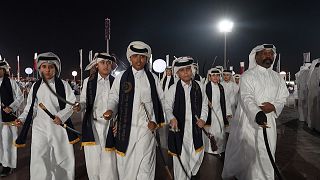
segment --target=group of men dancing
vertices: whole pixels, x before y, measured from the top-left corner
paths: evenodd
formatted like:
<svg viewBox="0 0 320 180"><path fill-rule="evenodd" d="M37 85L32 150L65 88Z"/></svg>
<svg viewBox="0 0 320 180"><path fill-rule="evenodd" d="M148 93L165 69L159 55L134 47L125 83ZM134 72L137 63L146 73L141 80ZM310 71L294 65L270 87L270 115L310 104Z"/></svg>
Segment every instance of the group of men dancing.
<svg viewBox="0 0 320 180"><path fill-rule="evenodd" d="M276 48L269 44L260 45L253 49L249 57L250 67L242 76L239 84L240 75L232 76L232 71L218 68L210 68L205 79L197 74L197 65L192 57L186 56L177 58L172 62L172 67L168 67L161 80L149 70L147 64L151 56L151 47L142 41L133 41L128 46L126 55L131 66L115 77L110 74L117 66L115 57L105 53L97 53L86 68L91 74L84 80L79 103L76 98L69 84L60 78L61 62L58 56L51 52L39 54L37 58L37 64L41 79L35 82L30 90L24 110L18 117L14 114L23 100L23 96L15 81L8 78L8 63L0 60L0 93L1 99L0 130L0 160L2 167L1 177L10 175L17 166L17 147L24 147L29 129L32 124L30 180L71 180L75 178L75 163L73 145L80 141L84 149L88 179L93 180L138 180L155 179L156 163L156 146L159 146L159 135L157 131L161 128L170 127L166 134L168 154L173 156L173 176L175 180L200 179L199 172L205 151L225 161L222 175L223 179L274 179L273 169L268 158L262 135L262 126L268 124L271 128L267 129L270 146L274 157L276 145L276 119L281 112L288 94L284 80L271 69L276 56ZM70 117L73 113L84 112L81 135L75 132ZM209 136L214 137L214 141L209 140ZM17 127L21 127L19 135ZM212 146L213 141L216 147Z"/></svg>

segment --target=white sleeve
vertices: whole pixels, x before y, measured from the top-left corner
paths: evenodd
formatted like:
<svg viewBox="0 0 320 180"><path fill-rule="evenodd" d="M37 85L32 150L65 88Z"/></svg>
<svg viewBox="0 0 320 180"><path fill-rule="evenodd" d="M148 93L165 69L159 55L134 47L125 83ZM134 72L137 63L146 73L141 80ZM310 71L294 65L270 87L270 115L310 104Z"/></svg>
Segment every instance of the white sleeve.
<svg viewBox="0 0 320 180"><path fill-rule="evenodd" d="M121 78L123 73L116 76L116 77L111 88L108 98L107 106L107 110L111 110L113 111L113 115L114 117L117 113L119 100L119 94L120 84Z"/></svg>
<svg viewBox="0 0 320 180"><path fill-rule="evenodd" d="M225 99L226 109L226 113L227 117L228 115L232 115L231 104L230 99L232 95L233 97L233 94L231 93L229 94L225 94Z"/></svg>
<svg viewBox="0 0 320 180"><path fill-rule="evenodd" d="M273 103L273 104L275 108L275 117L277 118L281 113L285 103L286 103L286 100L289 95L289 93L284 80L281 78L279 82L279 88L278 93L276 99Z"/></svg>
<svg viewBox="0 0 320 180"><path fill-rule="evenodd" d="M205 85L203 84L199 84L201 88L202 96L202 107L200 120L201 119L205 121L207 121L208 113L208 100L207 96L205 92Z"/></svg>
<svg viewBox="0 0 320 180"><path fill-rule="evenodd" d="M68 104L66 104L65 108L59 111L56 115L57 116L60 118L63 123L71 116L73 112L72 105ZM73 91L69 84L67 82L63 81L64 86L65 88L66 96L66 100L73 103L76 102L76 96L75 96Z"/></svg>
<svg viewBox="0 0 320 180"><path fill-rule="evenodd" d="M31 88L30 90L27 98L27 102L23 112L22 113L18 118L19 119L23 122L25 122L27 116L29 112L29 111L32 101L33 90L35 83L34 83ZM34 106L33 113L33 115L36 114L37 110L37 106ZM37 104L37 97L35 100L35 104Z"/></svg>
<svg viewBox="0 0 320 180"><path fill-rule="evenodd" d="M243 76L241 80L240 87L240 100L244 107L246 114L250 121L254 121L255 123L255 118L256 114L260 111L262 111L260 107L258 105L255 99L254 94L254 88L255 82L252 80L247 76Z"/></svg>
<svg viewBox="0 0 320 180"><path fill-rule="evenodd" d="M173 109L175 97L176 85L176 84L172 85L168 90L169 91L166 91L164 96L165 98L164 104L165 110L164 109L166 116L166 122L169 123L170 121L171 120L175 118L173 114Z"/></svg>
<svg viewBox="0 0 320 180"><path fill-rule="evenodd" d="M83 85L80 96L80 103L79 101L81 109L80 111L84 111L86 108L86 97L87 87L88 79L90 78L86 78L83 83Z"/></svg>
<svg viewBox="0 0 320 180"><path fill-rule="evenodd" d="M18 110L20 106L24 99L23 95L20 88L16 82L17 81L11 80L10 80L12 88L14 98L14 102L13 102L8 106L11 107L13 111L14 111Z"/></svg>

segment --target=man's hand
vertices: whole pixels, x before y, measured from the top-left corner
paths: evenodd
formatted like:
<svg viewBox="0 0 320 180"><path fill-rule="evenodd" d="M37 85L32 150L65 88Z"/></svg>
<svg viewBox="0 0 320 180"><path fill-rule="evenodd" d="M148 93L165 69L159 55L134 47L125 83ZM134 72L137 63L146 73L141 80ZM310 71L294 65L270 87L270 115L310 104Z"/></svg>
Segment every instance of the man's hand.
<svg viewBox="0 0 320 180"><path fill-rule="evenodd" d="M178 123L177 119L174 118L170 120L170 124L168 125L170 125L172 129L178 130Z"/></svg>
<svg viewBox="0 0 320 180"><path fill-rule="evenodd" d="M12 112L13 111L11 107L7 106L4 108L3 107L3 111L8 114Z"/></svg>
<svg viewBox="0 0 320 180"><path fill-rule="evenodd" d="M153 131L157 128L157 124L155 122L151 121L149 121L148 124L148 128L152 131Z"/></svg>
<svg viewBox="0 0 320 180"><path fill-rule="evenodd" d="M16 119L15 121L15 125L18 127L22 126L23 124L21 120L20 119Z"/></svg>
<svg viewBox="0 0 320 180"><path fill-rule="evenodd" d="M110 120L112 116L113 112L112 110L107 110L103 115L104 119L106 120Z"/></svg>
<svg viewBox="0 0 320 180"><path fill-rule="evenodd" d="M57 116L55 116L55 119L53 121L54 124L58 125L62 124L62 123L61 119Z"/></svg>
<svg viewBox="0 0 320 180"><path fill-rule="evenodd" d="M208 101L208 106L212 109L213 108L212 103L213 102Z"/></svg>
<svg viewBox="0 0 320 180"><path fill-rule="evenodd" d="M264 113L269 113L273 111L275 111L275 109L274 105L268 102L264 102L263 104L262 102L262 106L259 106L262 110Z"/></svg>
<svg viewBox="0 0 320 180"><path fill-rule="evenodd" d="M196 125L197 123L198 127L203 128L204 127L206 122L205 121L201 119L197 119Z"/></svg>
<svg viewBox="0 0 320 180"><path fill-rule="evenodd" d="M73 111L76 112L80 112L81 108L80 103L77 103L77 104L73 106Z"/></svg>

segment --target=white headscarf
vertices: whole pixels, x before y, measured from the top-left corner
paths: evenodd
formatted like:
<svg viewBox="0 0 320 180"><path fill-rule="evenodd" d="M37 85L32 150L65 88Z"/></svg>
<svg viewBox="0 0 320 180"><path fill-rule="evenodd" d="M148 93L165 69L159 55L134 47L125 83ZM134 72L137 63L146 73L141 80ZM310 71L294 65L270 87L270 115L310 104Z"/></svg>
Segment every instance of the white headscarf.
<svg viewBox="0 0 320 180"><path fill-rule="evenodd" d="M40 66L44 63L52 64L55 65L56 69L57 69L56 76L59 77L61 72L61 62L58 56L55 54L51 52L48 52L44 53L38 54L37 59L37 69L40 69ZM41 74L39 70L40 75L41 77Z"/></svg>
<svg viewBox="0 0 320 180"><path fill-rule="evenodd" d="M86 67L85 70L89 70L98 63L103 60L108 61L106 60L111 61L113 62L112 67L113 70L116 69L117 66L115 62L117 60L115 60L116 58L115 57L110 55L107 53L95 53L94 57L89 63Z"/></svg>
<svg viewBox="0 0 320 180"><path fill-rule="evenodd" d="M184 68L190 66L191 66L192 69L193 64L192 64L194 60L193 59L192 57L188 56L183 56L185 57L180 57L175 59L173 62L173 73L174 77L179 78L177 74L177 72L180 70L178 69ZM194 73L193 76L194 78Z"/></svg>
<svg viewBox="0 0 320 180"><path fill-rule="evenodd" d="M268 49L273 51L274 53L274 57L273 62L270 68L273 68L273 64L274 64L277 53L276 55L276 47L272 44L261 44L263 45L259 45L252 49L251 53L249 55L249 68L247 69L255 68L253 67L257 66L256 59L255 60L256 53L265 49Z"/></svg>
<svg viewBox="0 0 320 180"><path fill-rule="evenodd" d="M218 68L212 68L208 70L207 74L207 78L206 83L210 81L211 81L210 78L210 76L208 75L219 74L220 76L220 82L222 77L221 76L222 73L220 69Z"/></svg>
<svg viewBox="0 0 320 180"><path fill-rule="evenodd" d="M9 72L10 67L7 61L6 60L1 58L1 55L0 57L0 68L1 68L5 69L8 74Z"/></svg>
<svg viewBox="0 0 320 180"><path fill-rule="evenodd" d="M135 54L144 55L147 57L147 63L148 63L151 56L151 50L150 46L145 43L141 41L134 41L132 42L131 42L127 48L127 53L126 53L128 61L131 63L130 58L131 56Z"/></svg>

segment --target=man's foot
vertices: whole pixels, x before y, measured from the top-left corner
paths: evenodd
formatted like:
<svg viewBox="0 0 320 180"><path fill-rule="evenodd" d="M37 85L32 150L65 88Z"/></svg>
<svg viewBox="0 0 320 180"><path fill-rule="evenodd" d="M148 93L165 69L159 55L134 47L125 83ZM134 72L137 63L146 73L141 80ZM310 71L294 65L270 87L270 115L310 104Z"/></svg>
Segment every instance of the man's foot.
<svg viewBox="0 0 320 180"><path fill-rule="evenodd" d="M3 167L3 169L1 173L0 172L0 177L5 177L11 174L12 174L13 170L12 168L8 167Z"/></svg>

